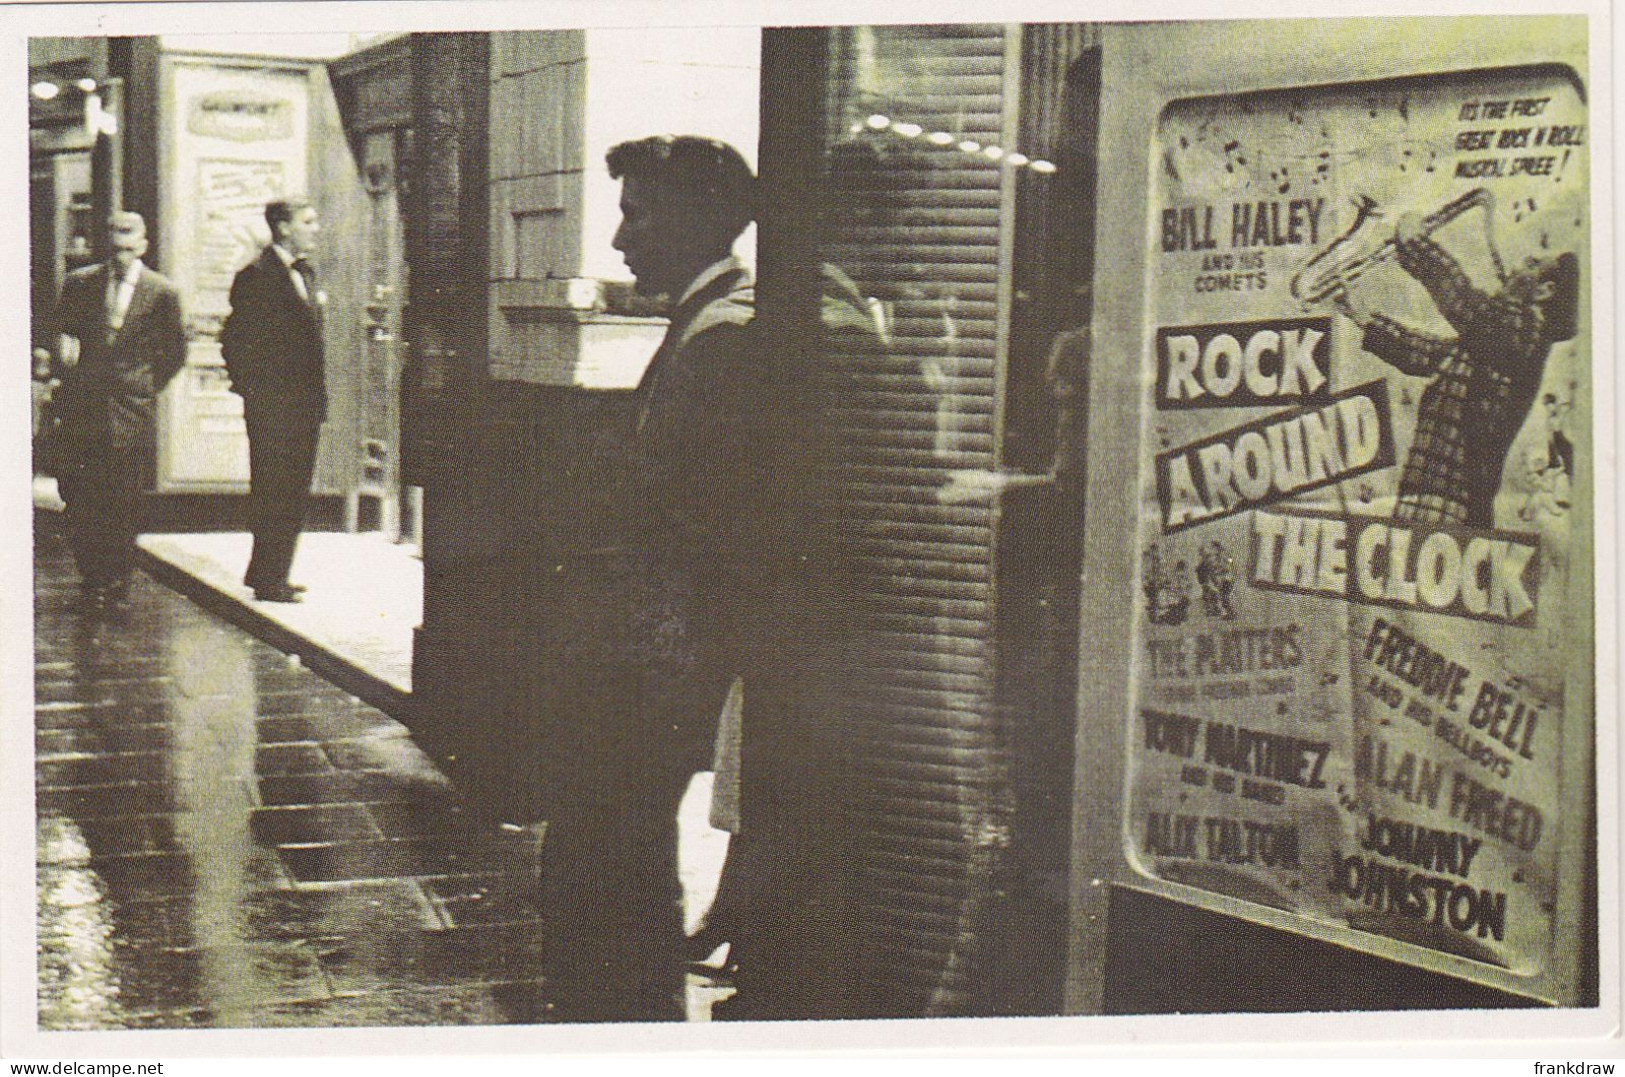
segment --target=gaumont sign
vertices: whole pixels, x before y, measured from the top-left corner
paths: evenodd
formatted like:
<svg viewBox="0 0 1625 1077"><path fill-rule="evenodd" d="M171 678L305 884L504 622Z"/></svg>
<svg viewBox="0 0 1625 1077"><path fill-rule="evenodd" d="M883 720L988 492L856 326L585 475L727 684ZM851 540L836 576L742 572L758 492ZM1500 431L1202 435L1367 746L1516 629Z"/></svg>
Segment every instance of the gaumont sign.
<svg viewBox="0 0 1625 1077"><path fill-rule="evenodd" d="M238 90L204 93L190 100L187 121L187 131L200 136L243 142L286 139L293 133L293 103L283 98L265 96Z"/></svg>

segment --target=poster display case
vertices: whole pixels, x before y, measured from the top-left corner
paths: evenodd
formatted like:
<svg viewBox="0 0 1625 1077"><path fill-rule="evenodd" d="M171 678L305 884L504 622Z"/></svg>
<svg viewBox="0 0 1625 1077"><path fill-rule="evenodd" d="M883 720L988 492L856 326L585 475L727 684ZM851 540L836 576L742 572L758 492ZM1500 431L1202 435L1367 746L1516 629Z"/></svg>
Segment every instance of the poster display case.
<svg viewBox="0 0 1625 1077"><path fill-rule="evenodd" d="M1589 115L1583 21L1535 18L1517 36L1460 34L1452 20L1416 20L1395 43L1322 79L1259 59L1228 89L1140 81L1144 92L1105 106L1108 137L1137 141L1146 197L1108 226L1136 236L1144 272L1107 286L1122 350L1096 336L1096 411L1092 472L1122 488L1090 503L1138 521L1132 549L1085 551L1086 574L1114 565L1113 599L1133 580L1133 609L1110 613L1126 641L1115 658L1112 699L1082 721L1080 770L1093 773L1121 803L1114 841L1078 832L1120 885L1552 1004L1573 1004L1582 994L1584 895L1594 818L1592 585ZM1081 938L1101 914L1087 891L1075 902ZM1297 29L1280 23L1260 32L1287 47ZM1100 762L1101 731L1115 721L1112 761ZM1209 27L1202 47L1210 54L1227 39ZM1086 954L1073 989L1091 991Z"/></svg>

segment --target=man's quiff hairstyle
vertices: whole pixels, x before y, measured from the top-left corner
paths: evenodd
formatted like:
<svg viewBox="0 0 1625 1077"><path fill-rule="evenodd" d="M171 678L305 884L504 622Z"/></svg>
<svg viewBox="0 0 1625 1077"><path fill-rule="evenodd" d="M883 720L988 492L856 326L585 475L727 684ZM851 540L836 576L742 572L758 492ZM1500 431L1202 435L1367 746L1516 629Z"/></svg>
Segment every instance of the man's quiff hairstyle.
<svg viewBox="0 0 1625 1077"><path fill-rule="evenodd" d="M264 216L273 238L278 237L277 226L280 223L291 223L294 217L305 209L314 208L313 204L309 199L297 196L270 202L265 206Z"/></svg>
<svg viewBox="0 0 1625 1077"><path fill-rule="evenodd" d="M612 179L630 177L658 183L682 197L730 245L755 217L756 179L749 166L736 148L717 139L691 135L660 135L619 143L608 151L605 159Z"/></svg>

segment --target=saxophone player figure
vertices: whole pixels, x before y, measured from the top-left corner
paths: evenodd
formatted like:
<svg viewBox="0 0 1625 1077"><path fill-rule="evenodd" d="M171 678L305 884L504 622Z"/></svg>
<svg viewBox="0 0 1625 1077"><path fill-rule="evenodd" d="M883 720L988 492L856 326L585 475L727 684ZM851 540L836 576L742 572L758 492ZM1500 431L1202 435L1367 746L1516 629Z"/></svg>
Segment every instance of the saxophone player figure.
<svg viewBox="0 0 1625 1077"><path fill-rule="evenodd" d="M1405 374L1432 379L1420 398L1414 438L1401 473L1394 518L1405 521L1493 528L1494 502L1510 448L1537 396L1551 345L1572 338L1577 329L1578 259L1573 253L1529 259L1524 267L1507 275L1498 291L1490 295L1474 286L1455 259L1428 237L1425 223L1413 213L1400 218L1394 236L1394 254L1400 267L1423 286L1457 335L1444 337L1416 331L1383 314L1358 310L1350 303L1347 286L1335 288L1329 298L1364 331L1363 348Z"/></svg>

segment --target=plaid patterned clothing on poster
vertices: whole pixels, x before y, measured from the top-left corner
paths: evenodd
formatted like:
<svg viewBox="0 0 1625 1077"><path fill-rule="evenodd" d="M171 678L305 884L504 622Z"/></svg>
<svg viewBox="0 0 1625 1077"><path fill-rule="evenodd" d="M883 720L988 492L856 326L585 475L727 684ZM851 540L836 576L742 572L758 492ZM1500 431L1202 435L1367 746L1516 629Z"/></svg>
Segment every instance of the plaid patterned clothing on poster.
<svg viewBox="0 0 1625 1077"><path fill-rule="evenodd" d="M1493 506L1506 458L1538 391L1549 347L1541 306L1503 290L1492 297L1474 287L1453 258L1430 240L1420 239L1399 245L1398 263L1425 288L1458 335L1450 339L1417 332L1383 315L1369 316L1362 347L1406 374L1434 379L1421 395L1413 442L1401 473L1394 518L1405 521L1493 527Z"/></svg>

